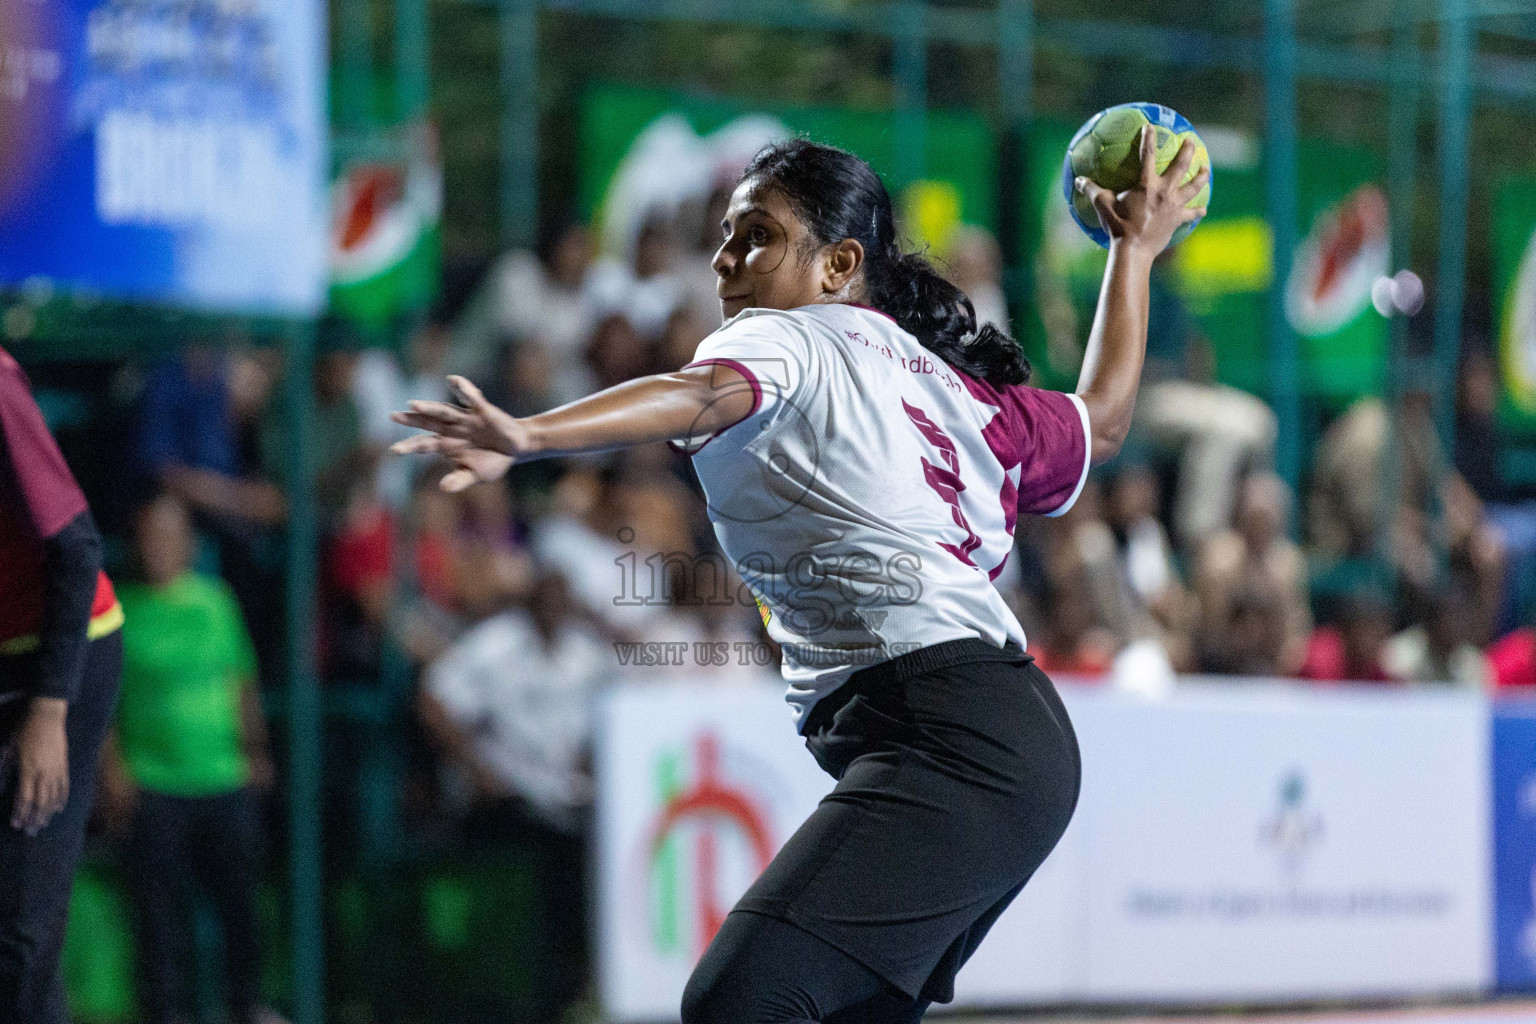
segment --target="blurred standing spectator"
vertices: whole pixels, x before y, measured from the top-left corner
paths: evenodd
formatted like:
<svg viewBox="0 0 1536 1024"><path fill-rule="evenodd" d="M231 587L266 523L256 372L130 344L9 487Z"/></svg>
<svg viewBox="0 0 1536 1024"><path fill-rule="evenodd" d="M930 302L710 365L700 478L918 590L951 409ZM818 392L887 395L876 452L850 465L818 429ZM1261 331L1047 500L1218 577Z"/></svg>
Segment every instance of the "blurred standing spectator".
<svg viewBox="0 0 1536 1024"><path fill-rule="evenodd" d="M227 353L207 347L191 347L153 363L147 374L137 410L134 458L152 491L164 490L182 500L196 515L199 526L216 541L221 573L233 588L247 621L255 624L255 642L263 667L275 671L281 660L281 594L278 565L273 550L273 531L286 517L286 500L277 485L250 472L255 463L241 459L235 397L270 399L271 390L256 383L261 367L252 361L232 360Z"/></svg>
<svg viewBox="0 0 1536 1024"><path fill-rule="evenodd" d="M1238 599L1241 595L1250 608L1261 605L1277 617L1278 645L1269 671L1292 676L1302 668L1312 624L1308 598L1307 566L1300 548L1284 534L1291 506L1290 492L1278 475L1267 471L1248 475L1241 484L1233 526L1209 539L1199 552L1194 578L1205 638L1202 646L1209 651L1223 645L1222 633L1239 620Z"/></svg>
<svg viewBox="0 0 1536 1024"><path fill-rule="evenodd" d="M1277 428L1274 414L1264 402L1247 393L1208 379L1209 366L1198 374L1191 370L1189 380L1162 380L1143 387L1136 414L1138 432L1157 449L1176 456L1179 468L1173 506L1173 532L1183 551L1198 551L1205 540L1230 524L1238 483L1244 472L1272 465ZM1202 347L1191 347L1188 360L1193 366Z"/></svg>
<svg viewBox="0 0 1536 1024"><path fill-rule="evenodd" d="M281 522L286 512L282 493L271 483L245 475L239 462L229 376L231 363L224 353L205 347L190 347L180 353L157 361L147 374L138 411L135 454L141 468L157 487L166 489L195 509L226 523L265 525Z"/></svg>
<svg viewBox="0 0 1536 1024"><path fill-rule="evenodd" d="M418 703L423 723L447 760L471 785L473 804L466 824L472 844L521 846L534 858L539 906L539 935L549 944L540 962L553 976L547 990L551 1004L537 1017L550 1019L581 993L587 974L586 904L587 816L593 793L590 759L592 704L596 691L611 673L612 652L576 621L567 585L559 574L545 572L535 583L526 609L507 609L471 628L427 671Z"/></svg>
<svg viewBox="0 0 1536 1024"><path fill-rule="evenodd" d="M320 356L316 363L314 377L315 410L310 439L313 461L311 465L318 507L325 525L333 527L346 501L348 484L360 459L372 463L363 445L362 422L353 394L353 375L357 362L356 352L332 351ZM275 404L270 406L262 426L261 444L263 461L270 476L287 483L289 454L288 447L292 440L286 410Z"/></svg>
<svg viewBox="0 0 1536 1024"><path fill-rule="evenodd" d="M1483 504L1487 521L1507 555L1504 598L1493 633L1503 633L1536 612L1536 498L1521 499L1514 489L1507 486L1500 471L1499 458L1505 446L1496 418L1499 386L1496 365L1489 353L1479 351L1471 353L1464 363L1458 382L1455 466Z"/></svg>
<svg viewBox="0 0 1536 1024"><path fill-rule="evenodd" d="M722 312L717 289L719 277L713 267L713 259L723 240L722 225L737 175L731 174L721 178L700 206L692 246L680 257L678 271L686 294L685 305L704 337L722 325ZM679 213L679 225L690 223L683 212Z"/></svg>
<svg viewBox="0 0 1536 1024"><path fill-rule="evenodd" d="M109 821L128 826L140 954L140 991L146 1024L163 1024L186 1019L186 983L190 968L190 896L195 884L211 899L223 924L227 997L235 1024L275 1021L258 999L262 954L256 902L262 840L259 793L272 785L272 770L256 685L256 665L251 643L233 596L223 582L191 571L194 537L184 504L168 493L152 501L138 515L135 540L144 582L124 586L120 599L133 626L125 632L123 685L114 744L105 769L102 804Z"/></svg>

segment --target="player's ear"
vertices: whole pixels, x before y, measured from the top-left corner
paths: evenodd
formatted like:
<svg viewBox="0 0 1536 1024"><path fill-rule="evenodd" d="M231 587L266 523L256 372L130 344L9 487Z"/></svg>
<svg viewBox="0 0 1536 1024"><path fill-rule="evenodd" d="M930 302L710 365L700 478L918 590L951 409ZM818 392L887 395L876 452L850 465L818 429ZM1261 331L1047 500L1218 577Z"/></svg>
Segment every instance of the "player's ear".
<svg viewBox="0 0 1536 1024"><path fill-rule="evenodd" d="M848 238L828 247L823 257L824 291L830 294L841 292L858 274L862 267L864 256L862 245L856 239Z"/></svg>

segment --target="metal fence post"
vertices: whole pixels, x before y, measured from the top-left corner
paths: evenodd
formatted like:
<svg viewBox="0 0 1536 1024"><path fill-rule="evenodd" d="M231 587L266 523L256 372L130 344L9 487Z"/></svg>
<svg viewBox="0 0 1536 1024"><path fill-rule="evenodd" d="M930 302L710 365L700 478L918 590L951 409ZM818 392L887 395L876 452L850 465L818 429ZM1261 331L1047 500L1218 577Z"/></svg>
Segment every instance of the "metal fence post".
<svg viewBox="0 0 1536 1024"><path fill-rule="evenodd" d="M324 1017L324 969L321 781L323 769L322 718L315 664L315 621L317 582L317 520L312 469L314 409L313 371L316 325L311 321L295 325L287 335L284 390L288 442L287 449L288 502L286 595L289 765L288 780L294 1024L322 1024Z"/></svg>
<svg viewBox="0 0 1536 1024"><path fill-rule="evenodd" d="M1440 40L1439 211L1439 258L1437 270L1434 333L1436 381L1433 391L1436 427L1448 458L1454 451L1454 395L1459 356L1465 289L1469 176L1468 158L1471 111L1470 67L1473 47L1473 29L1467 0L1441 0Z"/></svg>
<svg viewBox="0 0 1536 1024"><path fill-rule="evenodd" d="M928 42L924 0L900 0L893 11L899 20L899 29L894 41L893 70L895 92L896 186L903 189L924 177L926 170L927 48Z"/></svg>
<svg viewBox="0 0 1536 1024"><path fill-rule="evenodd" d="M1273 277L1269 289L1268 304L1271 380L1271 397L1278 423L1276 469L1293 491L1298 488L1301 475L1301 385L1297 341L1286 316L1285 295L1297 233L1297 51L1295 35L1295 0L1265 0L1264 12L1265 138L1264 145L1267 212L1273 235Z"/></svg>
<svg viewBox="0 0 1536 1024"><path fill-rule="evenodd" d="M1017 319L1027 307L1031 281L1030 248L1025 207L1036 203L1038 198L1028 193L1032 186L1027 139L1032 115L1033 39L1033 0L1001 0L998 10L997 65L1000 123L998 196L997 200L999 240L1004 259L1004 286L1015 317L1014 333L1016 338L1024 333Z"/></svg>
<svg viewBox="0 0 1536 1024"><path fill-rule="evenodd" d="M500 0L499 14L502 109L500 124L500 236L504 247L531 247L536 241L538 218L538 73L537 30L538 0Z"/></svg>

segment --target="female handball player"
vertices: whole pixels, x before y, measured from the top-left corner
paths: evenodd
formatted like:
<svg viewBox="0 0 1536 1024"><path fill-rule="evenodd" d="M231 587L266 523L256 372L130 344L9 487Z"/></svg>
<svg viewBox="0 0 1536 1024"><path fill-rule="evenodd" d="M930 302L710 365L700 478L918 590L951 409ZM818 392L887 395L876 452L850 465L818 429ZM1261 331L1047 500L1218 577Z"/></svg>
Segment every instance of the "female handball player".
<svg viewBox="0 0 1536 1024"><path fill-rule="evenodd" d="M888 192L864 160L840 150L797 139L768 147L752 159L731 198L714 264L725 324L700 344L694 361L679 371L637 379L539 415L517 419L492 405L464 378L450 378L460 403L412 402L396 422L430 431L397 443L396 453L438 453L454 465L442 483L449 491L500 478L513 463L671 440L691 452L720 545L738 569L778 644L797 727L836 785L730 913L694 972L682 1001L683 1024L917 1021L931 1002L951 999L955 974L1061 837L1077 803L1081 766L1073 730L1049 679L1026 656L1021 628L991 584L1011 550L1017 514L1060 515L1076 500L1091 462L1117 453L1129 427L1145 352L1151 264L1179 226L1205 212L1187 208L1207 174L1180 186L1195 154L1187 142L1165 174L1156 174L1151 129L1143 133L1141 184L1119 195L1078 179L1113 240L1076 395L1029 388L1029 366L1013 339L992 326L978 326L969 300L922 259L899 249Z"/></svg>

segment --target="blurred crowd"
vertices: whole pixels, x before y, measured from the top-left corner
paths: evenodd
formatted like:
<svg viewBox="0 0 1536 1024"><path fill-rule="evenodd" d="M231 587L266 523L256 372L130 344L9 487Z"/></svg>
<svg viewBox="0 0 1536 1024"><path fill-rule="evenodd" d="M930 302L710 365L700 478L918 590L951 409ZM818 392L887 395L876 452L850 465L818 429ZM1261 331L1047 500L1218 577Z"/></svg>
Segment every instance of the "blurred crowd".
<svg viewBox="0 0 1536 1024"><path fill-rule="evenodd" d="M720 320L711 266L724 192L702 205L642 222L627 255L597 255L590 231L576 221L551 225L536 251L505 254L462 309L414 324L399 347L325 351L316 366L312 465L321 525L317 643L324 683L397 701L413 765L399 795L403 820L471 844L517 842L536 852L550 931L571 971L551 988L552 1007L575 999L582 987L579 923L584 881L593 693L619 676L733 685L773 678L775 651L716 546L688 459L660 445L603 457L517 466L507 480L450 495L437 488L442 466L384 456L403 432L387 415L413 399L445 399L445 373L466 373L514 415L537 412L642 374L678 369ZM1116 461L1095 471L1070 514L1019 523L1017 550L996 582L1020 617L1036 660L1054 676L1160 693L1181 673L1485 689L1536 685L1536 502L1503 486L1497 473L1494 363L1475 351L1461 368L1454 452L1438 442L1425 389L1409 387L1397 401L1363 397L1322 424L1300 497L1275 473L1276 417L1261 400L1213 381L1209 351L1182 317L1154 317L1152 354L1130 445ZM103 801L106 820L128 833L144 879L202 879L227 921L231 993L251 1001L252 891L261 820L252 802L273 776L257 693L283 677L282 534L293 451L281 400L282 359L274 350L221 345L177 351L127 373L129 500L124 578L131 631L153 628L127 659L121 722ZM139 903L154 1021L179 1013L169 884L146 884ZM998 246L983 230L958 231L942 262L988 320L1006 324Z"/></svg>

